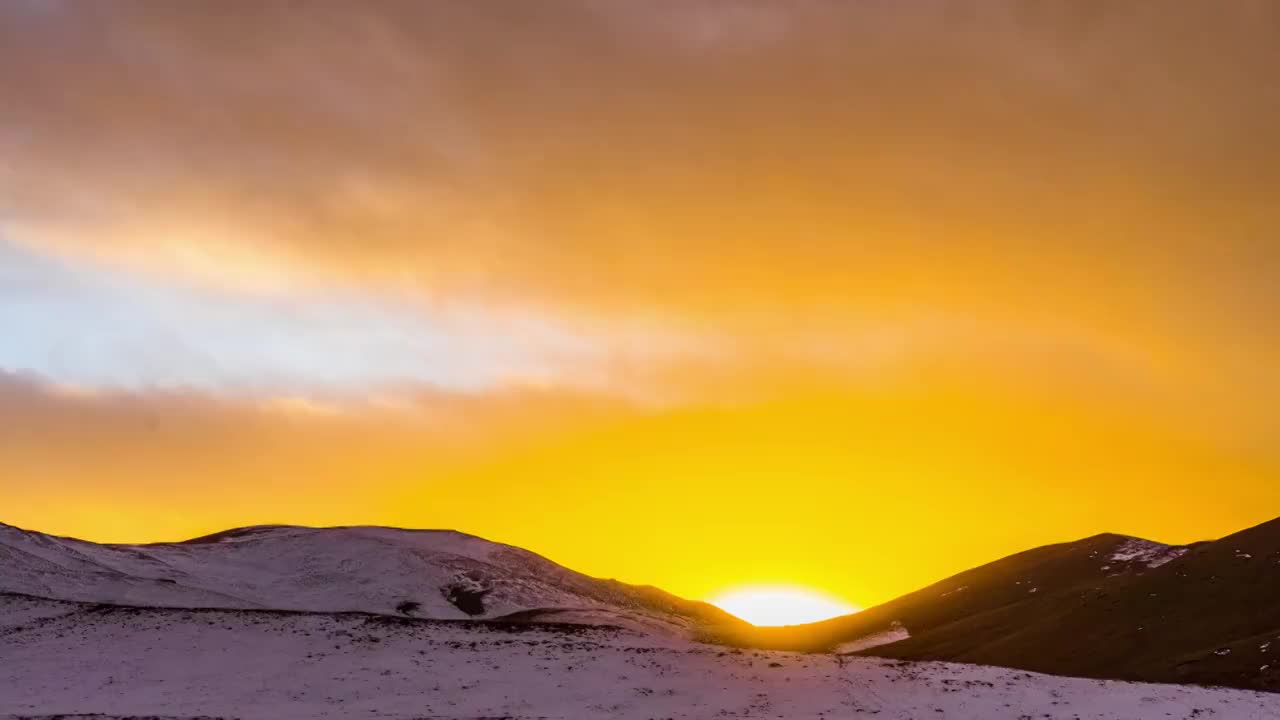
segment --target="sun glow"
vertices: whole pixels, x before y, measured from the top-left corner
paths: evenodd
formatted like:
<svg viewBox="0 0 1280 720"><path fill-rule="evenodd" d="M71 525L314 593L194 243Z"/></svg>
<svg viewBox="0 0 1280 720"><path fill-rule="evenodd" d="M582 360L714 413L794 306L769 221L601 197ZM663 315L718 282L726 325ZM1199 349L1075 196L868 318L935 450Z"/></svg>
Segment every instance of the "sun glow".
<svg viewBox="0 0 1280 720"><path fill-rule="evenodd" d="M710 602L720 608L757 626L776 626L808 623L857 612L862 609L832 597L812 590L786 586L752 586L729 591L712 598Z"/></svg>

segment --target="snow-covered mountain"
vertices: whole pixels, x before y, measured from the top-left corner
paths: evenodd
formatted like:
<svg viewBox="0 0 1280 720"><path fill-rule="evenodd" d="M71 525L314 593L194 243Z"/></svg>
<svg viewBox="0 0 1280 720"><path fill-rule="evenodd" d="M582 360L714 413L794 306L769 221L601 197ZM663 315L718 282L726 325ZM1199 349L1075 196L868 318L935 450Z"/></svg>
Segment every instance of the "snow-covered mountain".
<svg viewBox="0 0 1280 720"><path fill-rule="evenodd" d="M1070 678L978 665L915 661L914 655L988 655L1002 665L1072 659L1085 675L1124 671L1106 664L1118 658L1157 664L1202 662L1179 652L1180 643L1200 648L1228 629L1248 638L1212 654L1209 680L1230 682L1243 676L1233 663L1268 653L1270 642L1255 632L1274 618L1276 523L1216 542L1182 549L1116 535L1036 549L972 570L865 613L803 628L753 630L719 610L653 589L586 577L527 551L455 532L362 527L321 529L279 526L237 529L180 544L101 545L0 526L0 720L67 717L172 719L206 717L284 720L318 718L703 718L712 717L1043 718L1047 720L1202 718L1280 720L1275 694ZM699 641L713 638L776 642L775 630L817 652L739 649ZM1160 632L1136 649L1126 627L1136 619ZM1096 585L1118 593L1114 601L1087 591ZM1217 589L1178 594L1188 582ZM1012 658L1011 646L1033 654Z"/></svg>
<svg viewBox="0 0 1280 720"><path fill-rule="evenodd" d="M587 577L528 551L453 531L407 530L377 527L312 528L288 526L262 526L233 530L181 543L142 545L103 545L0 525L0 591L53 599L143 607L261 609L325 612L358 612L440 619L495 618L514 615L525 622L553 616L556 621L606 622L682 633L707 624L739 624L736 619L708 604L685 600L656 589Z"/></svg>

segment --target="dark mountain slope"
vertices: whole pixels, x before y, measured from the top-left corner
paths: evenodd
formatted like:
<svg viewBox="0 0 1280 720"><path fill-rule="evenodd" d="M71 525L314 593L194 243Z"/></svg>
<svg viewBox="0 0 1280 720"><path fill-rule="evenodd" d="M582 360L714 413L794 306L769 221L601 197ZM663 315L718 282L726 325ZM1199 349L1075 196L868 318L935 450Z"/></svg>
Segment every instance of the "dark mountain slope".
<svg viewBox="0 0 1280 720"><path fill-rule="evenodd" d="M745 636L722 639L739 644L797 650L828 651L867 636L888 630L896 623L902 624L913 636L959 623L981 628L1005 613L1041 607L1060 595L1076 595L1113 578L1141 574L1187 550L1119 535L1105 534L1073 542L1035 548L971 569L882 605L854 614L812 624L779 628L752 628Z"/></svg>
<svg viewBox="0 0 1280 720"><path fill-rule="evenodd" d="M722 634L718 639L740 645L818 651L851 651L888 657L982 663L1074 676L1211 684L1280 691L1280 523L1279 519L1216 541L1180 548L1117 535L1101 535L1023 552L968 571L865 612L810 625L787 628L762 628ZM865 647L879 636L892 642Z"/></svg>
<svg viewBox="0 0 1280 720"><path fill-rule="evenodd" d="M904 658L929 658L1011 666L1058 674L1172 682L1191 682L1280 691L1280 662L1275 661L1280 639L1280 519L1213 542L1200 545L1181 557L1144 573L1114 577L1073 597L1063 594L926 631L889 646L878 648L876 654Z"/></svg>

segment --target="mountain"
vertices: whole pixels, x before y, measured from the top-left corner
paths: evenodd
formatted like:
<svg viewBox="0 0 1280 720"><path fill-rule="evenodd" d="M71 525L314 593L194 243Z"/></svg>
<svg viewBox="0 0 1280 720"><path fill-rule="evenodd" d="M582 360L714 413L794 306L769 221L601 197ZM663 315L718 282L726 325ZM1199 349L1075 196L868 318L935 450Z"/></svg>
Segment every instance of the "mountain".
<svg viewBox="0 0 1280 720"><path fill-rule="evenodd" d="M865 612L813 624L783 628L755 628L708 604L685 600L656 589L584 576L528 551L456 532L369 527L315 528L279 526L240 528L185 542L145 545L102 545L0 525L0 591L10 597L139 608L357 614L439 621L481 621L512 625L611 627L656 636L756 649L870 655L905 660L974 663L1080 677L1218 685L1280 692L1280 523L1279 519L1216 541L1176 547L1111 533L1033 549L974 568Z"/></svg>
<svg viewBox="0 0 1280 720"><path fill-rule="evenodd" d="M395 529L380 527L311 528L288 526L264 526L236 529L185 542L144 545L103 545L0 525L0 591L50 599L142 607L254 609L406 615L429 619L506 618L529 622L543 619L633 626L653 631L688 633L710 625L746 625L710 604L688 601L657 589L592 578L570 570L525 550L452 531Z"/></svg>
<svg viewBox="0 0 1280 720"><path fill-rule="evenodd" d="M1280 704L1270 694L1182 685L1150 685L1056 676L1060 674L1270 687L1265 662L1277 625L1278 521L1216 542L1178 548L1112 534L1038 548L971 570L865 613L794 628L752 628L717 609L649 588L590 578L521 549L450 531L270 526L237 529L178 544L100 545L0 525L0 720L49 720L55 717L186 719L209 717L256 719L550 717L687 718L720 717L1036 718L1105 720L1222 717L1245 720L1280 720ZM744 650L705 641L759 645ZM1050 675L991 666L1043 669Z"/></svg>
<svg viewBox="0 0 1280 720"><path fill-rule="evenodd" d="M1028 550L964 572L864 612L809 625L786 628L731 628L713 639L734 644L796 650L850 652L913 660L939 660L996 665L1071 676L1201 684L1280 691L1280 518L1216 541L1173 547L1136 538L1109 534Z"/></svg>

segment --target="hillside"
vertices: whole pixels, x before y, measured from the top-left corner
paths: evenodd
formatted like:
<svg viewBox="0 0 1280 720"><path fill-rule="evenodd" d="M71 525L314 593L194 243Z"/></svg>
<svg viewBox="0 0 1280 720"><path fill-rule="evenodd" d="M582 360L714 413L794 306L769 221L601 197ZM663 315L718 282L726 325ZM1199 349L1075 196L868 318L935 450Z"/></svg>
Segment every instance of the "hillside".
<svg viewBox="0 0 1280 720"><path fill-rule="evenodd" d="M1100 535L1073 542L1036 548L972 569L862 613L804 626L736 630L716 638L734 644L805 650L856 652L886 657L981 663L1075 676L1208 684L1280 691L1280 663L1274 659L1280 648L1280 519L1219 540L1180 548L1118 535Z"/></svg>
<svg viewBox="0 0 1280 720"><path fill-rule="evenodd" d="M185 542L147 545L102 545L0 525L0 591L60 600L144 607L259 609L329 612L360 612L439 619L494 618L516 614L527 622L553 616L558 622L583 617L585 622L607 622L681 633L710 624L734 625L742 622L708 604L685 600L656 589L592 578L565 568L531 552L453 531L416 531L377 527L312 528L285 526L243 528Z"/></svg>
<svg viewBox="0 0 1280 720"><path fill-rule="evenodd" d="M872 655L890 658L987 664L1069 676L1218 685L1280 692L1280 556L1280 519L1216 541L1176 547L1111 533L1028 550L964 572L865 612L813 624L783 628L755 628L710 605L679 598L659 590L584 576L525 550L450 531L414 531L375 527L315 528L272 526L237 529L181 543L146 545L101 545L0 526L0 592L25 597L126 607L365 614L438 621L497 620L510 624L615 627L647 635L762 649Z"/></svg>

